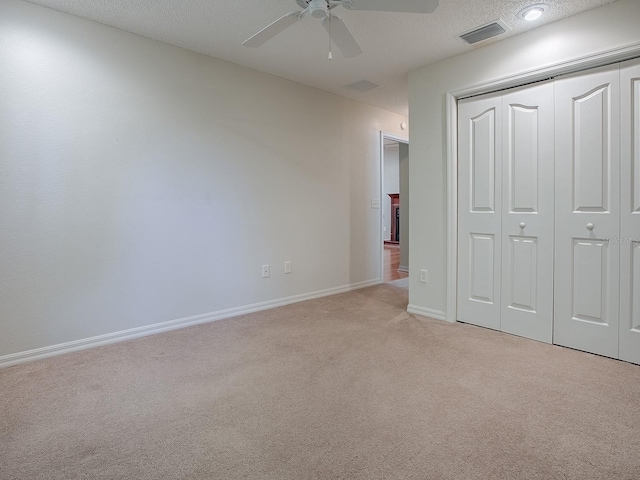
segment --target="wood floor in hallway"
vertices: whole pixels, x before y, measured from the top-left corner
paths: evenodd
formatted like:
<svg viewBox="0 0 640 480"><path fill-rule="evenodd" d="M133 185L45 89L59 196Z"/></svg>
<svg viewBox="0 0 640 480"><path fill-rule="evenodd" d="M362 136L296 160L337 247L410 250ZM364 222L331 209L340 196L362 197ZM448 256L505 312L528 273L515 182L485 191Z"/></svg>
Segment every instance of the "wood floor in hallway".
<svg viewBox="0 0 640 480"><path fill-rule="evenodd" d="M384 255L383 280L385 283L401 279L408 277L408 274L403 272L397 272L400 265L400 250L399 246L393 245L384 245Z"/></svg>

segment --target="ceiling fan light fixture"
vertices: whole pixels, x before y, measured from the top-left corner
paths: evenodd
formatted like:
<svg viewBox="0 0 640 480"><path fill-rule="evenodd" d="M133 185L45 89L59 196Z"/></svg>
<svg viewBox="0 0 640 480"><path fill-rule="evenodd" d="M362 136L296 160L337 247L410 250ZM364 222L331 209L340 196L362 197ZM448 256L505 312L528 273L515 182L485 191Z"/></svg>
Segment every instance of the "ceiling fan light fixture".
<svg viewBox="0 0 640 480"><path fill-rule="evenodd" d="M312 17L321 19L328 17L328 5L326 0L310 0L309 5L309 11Z"/></svg>
<svg viewBox="0 0 640 480"><path fill-rule="evenodd" d="M527 21L534 21L541 17L549 7L545 4L537 4L529 6L522 10L518 13L518 17Z"/></svg>

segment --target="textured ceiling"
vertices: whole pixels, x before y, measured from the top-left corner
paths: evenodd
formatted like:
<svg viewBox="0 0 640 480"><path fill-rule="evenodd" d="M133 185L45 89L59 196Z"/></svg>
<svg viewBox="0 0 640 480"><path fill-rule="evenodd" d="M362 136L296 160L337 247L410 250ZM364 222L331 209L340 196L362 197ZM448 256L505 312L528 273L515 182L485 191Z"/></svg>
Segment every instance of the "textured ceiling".
<svg viewBox="0 0 640 480"><path fill-rule="evenodd" d="M350 11L340 7L333 11L345 21L365 52L357 58L346 60L336 51L331 62L327 58L329 44L327 34L319 21L308 16L258 49L243 47L242 42L267 25L289 11L300 10L295 0L29 0L30 2L89 19L127 31L255 69L403 114L408 112L407 86L408 70L465 52L479 47L614 1L606 0L440 0L440 7L431 15ZM510 29L506 34L471 47L458 40L457 35L497 19L503 20ZM518 18L517 13L526 6L543 2L551 7L539 21L527 22ZM366 93L350 90L345 86L366 79L385 86Z"/></svg>

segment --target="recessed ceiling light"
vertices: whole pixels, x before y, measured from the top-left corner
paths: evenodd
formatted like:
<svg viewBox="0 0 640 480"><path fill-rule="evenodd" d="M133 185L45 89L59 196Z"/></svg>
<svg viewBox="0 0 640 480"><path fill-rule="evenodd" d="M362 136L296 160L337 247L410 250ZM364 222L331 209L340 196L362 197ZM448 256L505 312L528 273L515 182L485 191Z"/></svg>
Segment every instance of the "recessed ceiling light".
<svg viewBox="0 0 640 480"><path fill-rule="evenodd" d="M528 21L532 21L536 20L541 17L544 12L548 9L548 5L544 4L538 4L529 6L522 10L518 13L518 17Z"/></svg>

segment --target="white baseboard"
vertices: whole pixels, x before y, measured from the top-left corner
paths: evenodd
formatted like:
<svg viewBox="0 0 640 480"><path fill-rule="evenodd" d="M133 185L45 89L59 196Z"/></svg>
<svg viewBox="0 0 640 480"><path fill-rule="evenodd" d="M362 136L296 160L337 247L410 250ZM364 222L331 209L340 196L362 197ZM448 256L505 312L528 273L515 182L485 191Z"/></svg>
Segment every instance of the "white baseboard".
<svg viewBox="0 0 640 480"><path fill-rule="evenodd" d="M447 321L445 312L440 311L423 307L421 307L414 305L409 305L407 309L408 313L427 317L443 321Z"/></svg>
<svg viewBox="0 0 640 480"><path fill-rule="evenodd" d="M216 321L292 304L361 289L382 283L382 279L377 279L324 290L282 298L185 318L135 328L60 344L12 354L0 356L0 368L4 368L69 353L121 342L187 327Z"/></svg>
<svg viewBox="0 0 640 480"><path fill-rule="evenodd" d="M405 273L409 273L409 267L405 266L399 266L398 271L399 272Z"/></svg>

